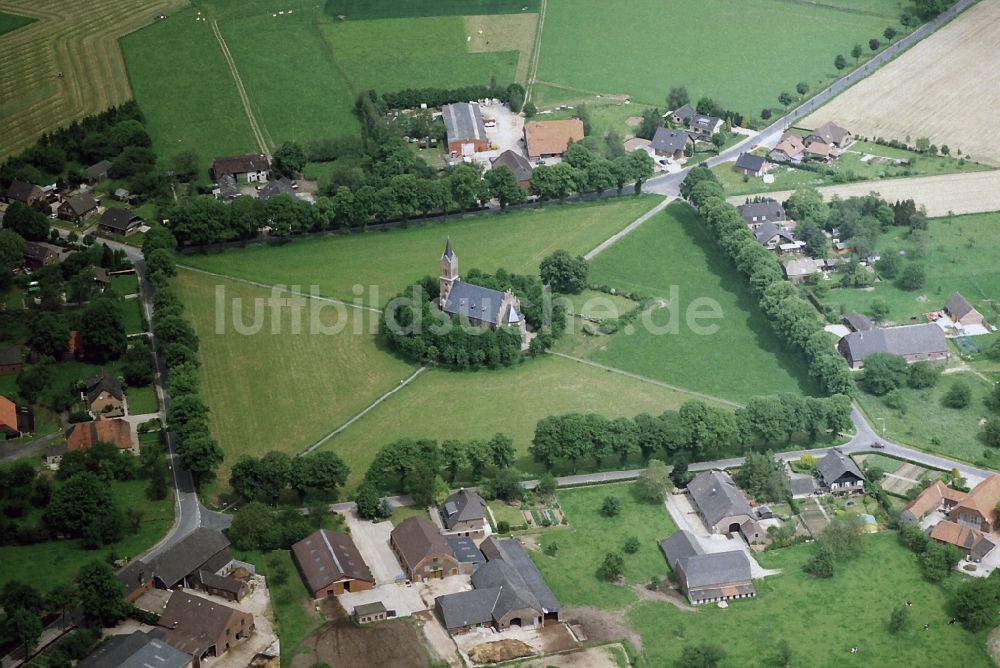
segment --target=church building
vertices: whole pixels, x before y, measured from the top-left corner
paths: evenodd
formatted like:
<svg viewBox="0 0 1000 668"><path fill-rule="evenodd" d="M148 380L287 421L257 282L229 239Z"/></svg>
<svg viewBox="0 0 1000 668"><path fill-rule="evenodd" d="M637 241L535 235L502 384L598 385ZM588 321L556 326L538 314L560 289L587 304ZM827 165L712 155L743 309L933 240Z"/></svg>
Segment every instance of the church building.
<svg viewBox="0 0 1000 668"><path fill-rule="evenodd" d="M510 290L502 292L461 281L458 271L458 261L449 237L440 261L440 288L439 307L447 314L467 317L472 324L493 329L500 327L517 328L522 340L522 349L527 347L529 339L518 297Z"/></svg>

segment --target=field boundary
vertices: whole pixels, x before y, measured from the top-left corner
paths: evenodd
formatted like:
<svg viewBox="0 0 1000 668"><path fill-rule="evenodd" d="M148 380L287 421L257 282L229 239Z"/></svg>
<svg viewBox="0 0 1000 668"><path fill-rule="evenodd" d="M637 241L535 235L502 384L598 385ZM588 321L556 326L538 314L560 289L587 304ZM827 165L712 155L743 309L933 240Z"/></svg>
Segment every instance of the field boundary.
<svg viewBox="0 0 1000 668"><path fill-rule="evenodd" d="M529 68L526 84L526 93L524 102L525 106L531 99L533 89L537 79L537 72L541 54L542 38L547 6L547 0L541 0L541 4L536 28L535 43Z"/></svg>
<svg viewBox="0 0 1000 668"><path fill-rule="evenodd" d="M639 227L657 214L663 211L677 197L665 197L662 201L623 229L613 235L583 256L585 260L590 261L596 256Z"/></svg>
<svg viewBox="0 0 1000 668"><path fill-rule="evenodd" d="M234 60L224 39L218 27L217 21L213 18L211 22L212 30L220 47L229 69L242 103L252 131L262 153L270 158L271 154L268 142L253 112L251 102Z"/></svg>

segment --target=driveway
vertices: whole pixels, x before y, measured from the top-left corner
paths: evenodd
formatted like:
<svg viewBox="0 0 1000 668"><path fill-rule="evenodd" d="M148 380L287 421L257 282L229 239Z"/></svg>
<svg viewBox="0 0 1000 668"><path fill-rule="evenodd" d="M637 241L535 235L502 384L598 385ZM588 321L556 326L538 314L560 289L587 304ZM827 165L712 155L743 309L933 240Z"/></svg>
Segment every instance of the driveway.
<svg viewBox="0 0 1000 668"><path fill-rule="evenodd" d="M419 586L389 583L380 585L371 590L355 592L347 592L337 597L346 611L350 614L356 606L368 603L381 602L389 610L394 610L399 618L409 616L428 608L421 597Z"/></svg>
<svg viewBox="0 0 1000 668"><path fill-rule="evenodd" d="M361 519L354 510L345 511L345 522L358 549L374 576L377 584L388 584L396 582L397 578L403 577L403 571L390 546L390 536L393 526L390 521L385 521L376 523Z"/></svg>

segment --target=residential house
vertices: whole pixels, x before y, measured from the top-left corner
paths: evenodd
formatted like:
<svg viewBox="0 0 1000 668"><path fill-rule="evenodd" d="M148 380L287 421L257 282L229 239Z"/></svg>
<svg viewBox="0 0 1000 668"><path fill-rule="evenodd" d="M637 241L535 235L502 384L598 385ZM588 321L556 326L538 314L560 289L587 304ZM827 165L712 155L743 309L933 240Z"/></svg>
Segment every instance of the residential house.
<svg viewBox="0 0 1000 668"><path fill-rule="evenodd" d="M106 268L100 267L93 268L94 281L102 292L110 286L111 278Z"/></svg>
<svg viewBox="0 0 1000 668"><path fill-rule="evenodd" d="M673 124L680 125L687 127L691 121L697 114L696 110L689 104L685 104L677 109L667 113L667 115Z"/></svg>
<svg viewBox="0 0 1000 668"><path fill-rule="evenodd" d="M353 617L358 624L367 624L385 620L390 617L389 612L381 601L363 604L356 606L353 611Z"/></svg>
<svg viewBox="0 0 1000 668"><path fill-rule="evenodd" d="M832 154L830 145L820 142L806 143L803 154L807 157L814 158L821 160L829 160Z"/></svg>
<svg viewBox="0 0 1000 668"><path fill-rule="evenodd" d="M437 597L435 607L446 628L453 634L480 627L491 627L502 631L512 626L529 627L544 626L547 621L561 621L561 608L537 568L516 539L498 540L490 536L484 543L484 552L489 554L489 560L474 571L472 578L473 590Z"/></svg>
<svg viewBox="0 0 1000 668"><path fill-rule="evenodd" d="M79 224L93 215L97 213L99 204L93 196L86 192L82 192L64 199L57 209L57 214L60 219L73 222Z"/></svg>
<svg viewBox="0 0 1000 668"><path fill-rule="evenodd" d="M721 118L696 113L690 120L687 127L688 133L694 141L711 141L712 137L722 129L723 121Z"/></svg>
<svg viewBox="0 0 1000 668"><path fill-rule="evenodd" d="M657 157L679 160L684 157L685 149L689 146L693 146L694 142L689 134L683 131L673 130L662 127L658 127L649 146Z"/></svg>
<svg viewBox="0 0 1000 668"><path fill-rule="evenodd" d="M584 127L582 121L578 119L569 119L550 121L531 121L524 124L524 135L528 158L534 161L546 158L560 157L572 142L581 141L584 137Z"/></svg>
<svg viewBox="0 0 1000 668"><path fill-rule="evenodd" d="M100 218L98 225L99 230L106 233L115 234L126 236L136 231L143 224L143 220L130 209L126 208L109 208L104 211Z"/></svg>
<svg viewBox="0 0 1000 668"><path fill-rule="evenodd" d="M939 480L930 485L904 507L900 514L901 520L918 522L932 512L940 510L947 514L966 496L965 492L952 489Z"/></svg>
<svg viewBox="0 0 1000 668"><path fill-rule="evenodd" d="M804 281L815 274L822 271L824 267L824 262L810 258L797 258L782 262L782 266L786 279L793 283L799 283Z"/></svg>
<svg viewBox="0 0 1000 668"><path fill-rule="evenodd" d="M216 187L212 191L213 195L218 199L225 201L230 201L240 195L236 180L234 176L230 174L223 174L218 180Z"/></svg>
<svg viewBox="0 0 1000 668"><path fill-rule="evenodd" d="M95 420L73 424L66 432L67 448L72 451L90 449L95 443L102 442L109 443L122 450L130 450L133 446L130 424L125 420L120 418L109 418L100 417Z"/></svg>
<svg viewBox="0 0 1000 668"><path fill-rule="evenodd" d="M858 332L864 332L874 329L874 324L869 318L864 315L853 311L851 311L844 314L842 321L851 331Z"/></svg>
<svg viewBox="0 0 1000 668"><path fill-rule="evenodd" d="M486 502L474 491L463 488L453 493L446 498L441 509L441 514L444 525L448 532L461 535L478 537L484 534L486 526Z"/></svg>
<svg viewBox="0 0 1000 668"><path fill-rule="evenodd" d="M949 519L957 524L984 532L990 532L998 523L997 505L1000 501L1000 475L995 474L980 483L961 499L949 513Z"/></svg>
<svg viewBox="0 0 1000 668"><path fill-rule="evenodd" d="M107 160L102 160L88 167L84 170L88 182L95 183L108 177L108 173L113 164Z"/></svg>
<svg viewBox="0 0 1000 668"><path fill-rule="evenodd" d="M687 490L697 511L707 527L713 533L740 533L740 528L746 521L754 518L754 514L743 492L735 483L729 474L723 471L713 470L700 473L688 483Z"/></svg>
<svg viewBox="0 0 1000 668"><path fill-rule="evenodd" d="M370 590L375 586L375 580L350 535L320 529L292 546L292 556L313 598L318 599L342 594L346 592Z"/></svg>
<svg viewBox="0 0 1000 668"><path fill-rule="evenodd" d="M60 263L64 260L67 254L64 248L47 242L27 242L25 245L24 256L26 266L33 271L49 265Z"/></svg>
<svg viewBox="0 0 1000 668"><path fill-rule="evenodd" d="M864 492L865 477L852 459L844 454L838 449L834 448L824 457L817 462L816 469L820 482L830 490L832 494Z"/></svg>
<svg viewBox="0 0 1000 668"><path fill-rule="evenodd" d="M805 138L805 143L807 147L811 144L820 143L839 149L845 149L853 140L853 136L850 131L831 121L822 125Z"/></svg>
<svg viewBox="0 0 1000 668"><path fill-rule="evenodd" d="M124 393L121 385L117 378L109 373L106 369L102 368L98 374L86 380L82 396L86 403L89 410L93 415L118 416L124 414Z"/></svg>
<svg viewBox="0 0 1000 668"><path fill-rule="evenodd" d="M422 581L460 574L462 568L445 539L431 521L423 517L415 516L405 520L393 529L390 535L390 546L398 557L407 577L412 581Z"/></svg>
<svg viewBox="0 0 1000 668"><path fill-rule="evenodd" d="M265 185L260 187L258 191L258 198L265 201L273 197L284 194L292 197L296 197L296 190L294 182L286 177L281 177L280 179L270 181Z"/></svg>
<svg viewBox="0 0 1000 668"><path fill-rule="evenodd" d="M131 202L134 198L132 194L125 188L119 187L114 190L113 196L117 201L125 203Z"/></svg>
<svg viewBox="0 0 1000 668"><path fill-rule="evenodd" d="M202 660L208 657L221 657L240 641L251 636L255 628L253 615L185 591L175 591L169 598L163 613L157 623L165 631L161 632L164 641L181 651L194 656L194 668L200 668Z"/></svg>
<svg viewBox="0 0 1000 668"><path fill-rule="evenodd" d="M123 585L126 599L133 602L144 592L154 588L169 590L180 588L193 588L202 585L201 572L218 574L232 561L228 539L219 531L203 527L199 527L153 558L146 560L134 560L118 573L118 579Z"/></svg>
<svg viewBox="0 0 1000 668"><path fill-rule="evenodd" d="M15 438L34 431L33 409L26 405L18 405L6 397L0 395L0 434L7 438Z"/></svg>
<svg viewBox="0 0 1000 668"><path fill-rule="evenodd" d="M510 290L502 293L496 290L461 281L458 271L458 261L448 237L440 262L439 293L439 306L445 314L466 318L473 325L494 329L501 327L510 328L519 332L522 342L522 348L526 348L528 341L526 323L521 311L518 297Z"/></svg>
<svg viewBox="0 0 1000 668"><path fill-rule="evenodd" d="M957 546L966 556L967 560L977 563L982 561L984 557L992 551L996 544L982 532L976 529L961 525L951 521L944 520L935 524L930 533L930 538L938 542Z"/></svg>
<svg viewBox="0 0 1000 668"><path fill-rule="evenodd" d="M480 104L473 102L466 102L443 105L441 109L446 132L449 153L454 156L468 156L489 150L490 142L486 134L486 130L481 113Z"/></svg>
<svg viewBox="0 0 1000 668"><path fill-rule="evenodd" d="M946 337L942 329L933 323L884 328L875 328L865 331L854 331L843 337L838 344L838 349L853 370L863 368L864 360L869 356L876 353L888 353L903 357L907 362L948 360L949 355Z"/></svg>
<svg viewBox="0 0 1000 668"><path fill-rule="evenodd" d="M752 581L751 562L743 550L706 553L694 535L684 529L661 541L660 546L681 589L693 605L755 597L757 593Z"/></svg>
<svg viewBox="0 0 1000 668"><path fill-rule="evenodd" d="M77 668L192 668L194 657L157 638L155 632L146 632L137 629L131 633L109 636L88 656L76 664Z"/></svg>
<svg viewBox="0 0 1000 668"><path fill-rule="evenodd" d="M759 226L754 232L757 241L765 248L769 250L774 250L784 245L789 244L797 246L796 240L793 234L786 229L777 226L775 223L768 221Z"/></svg>
<svg viewBox="0 0 1000 668"><path fill-rule="evenodd" d="M21 346L10 346L6 347L0 347L0 375L19 374L23 368L23 355Z"/></svg>
<svg viewBox="0 0 1000 668"><path fill-rule="evenodd" d="M737 206L738 211L745 222L751 230L756 230L758 227L767 222L778 223L784 223L786 220L786 214L782 204L773 200L765 200L765 201L749 203Z"/></svg>
<svg viewBox="0 0 1000 668"><path fill-rule="evenodd" d="M945 309L952 321L963 327L975 326L987 328L987 324L983 315L965 298L958 291L951 295L946 304Z"/></svg>
<svg viewBox="0 0 1000 668"><path fill-rule="evenodd" d="M8 204L16 202L20 202L26 205L30 205L40 201L45 202L45 194L41 187L18 179L16 179L11 182L2 199Z"/></svg>
<svg viewBox="0 0 1000 668"><path fill-rule="evenodd" d="M761 177L769 171L772 165L767 161L766 157L744 152L739 155L734 166L735 171L748 176Z"/></svg>
<svg viewBox="0 0 1000 668"><path fill-rule="evenodd" d="M768 155L770 160L778 162L787 162L799 160L805 150L805 146L801 137L791 132L786 132L781 137L775 148L770 151Z"/></svg>
<svg viewBox="0 0 1000 668"><path fill-rule="evenodd" d="M267 181L270 165L268 157L262 154L246 154L242 155L219 157L215 158L210 169L212 178L218 181L224 175L229 175L238 181L242 180L249 183Z"/></svg>
<svg viewBox="0 0 1000 668"><path fill-rule="evenodd" d="M529 187L531 175L533 170L531 163L522 155L512 150L507 150L491 160L492 169L501 166L506 166L512 170L519 185L525 188Z"/></svg>

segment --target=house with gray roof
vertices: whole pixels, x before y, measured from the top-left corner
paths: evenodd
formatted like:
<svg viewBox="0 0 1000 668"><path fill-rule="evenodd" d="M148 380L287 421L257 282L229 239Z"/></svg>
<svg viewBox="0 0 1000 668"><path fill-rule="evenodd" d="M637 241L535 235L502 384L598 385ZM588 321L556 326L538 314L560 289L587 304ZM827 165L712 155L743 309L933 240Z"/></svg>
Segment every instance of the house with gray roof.
<svg viewBox="0 0 1000 668"><path fill-rule="evenodd" d="M89 192L81 192L67 198L62 201L57 210L57 214L60 219L73 222L80 223L98 212L99 202Z"/></svg>
<svg viewBox="0 0 1000 668"><path fill-rule="evenodd" d="M487 559L476 545L472 538L465 536L446 536L446 542L460 564L467 564L471 572L474 572L477 567L487 561Z"/></svg>
<svg viewBox="0 0 1000 668"><path fill-rule="evenodd" d="M445 527L449 532L466 536L481 536L485 533L486 521L486 503L475 491L463 488L453 493L446 498L441 508L441 515Z"/></svg>
<svg viewBox="0 0 1000 668"><path fill-rule="evenodd" d="M216 186L212 192L216 199L224 201L231 201L240 195L239 189L235 177L230 174L222 174L219 179Z"/></svg>
<svg viewBox="0 0 1000 668"><path fill-rule="evenodd" d="M706 526L712 533L739 533L741 525L747 521L754 518L754 514L743 492L735 483L729 474L723 471L714 470L702 472L688 483L687 490L695 507Z"/></svg>
<svg viewBox="0 0 1000 668"><path fill-rule="evenodd" d="M831 493L838 494L860 492L864 490L865 477L853 460L838 449L834 448L824 457L817 462L816 469L820 482L829 489Z"/></svg>
<svg viewBox="0 0 1000 668"><path fill-rule="evenodd" d="M143 220L135 212L128 208L109 208L104 211L100 218L98 228L103 232L126 236L136 231L143 224Z"/></svg>
<svg viewBox="0 0 1000 668"><path fill-rule="evenodd" d="M684 151L687 146L693 146L694 142L687 132L669 129L662 127L657 128L653 138L649 146L657 156L664 157L676 160L681 159L684 155Z"/></svg>
<svg viewBox="0 0 1000 668"><path fill-rule="evenodd" d="M507 150L491 160L492 169L501 166L506 166L511 169L520 186L527 188L529 186L533 168L530 162L526 157L512 150Z"/></svg>
<svg viewBox="0 0 1000 668"><path fill-rule="evenodd" d="M42 188L32 183L24 181L18 179L14 179L5 192L2 199L7 203L20 202L29 206L36 202L45 200L45 194Z"/></svg>
<svg viewBox="0 0 1000 668"><path fill-rule="evenodd" d="M719 132L722 127L723 123L721 118L696 113L691 119L688 124L688 132L694 141L711 141L713 135Z"/></svg>
<svg viewBox="0 0 1000 668"><path fill-rule="evenodd" d="M986 328L987 324L983 315L962 295L958 291L951 295L946 304L945 309L951 320L962 327L975 326Z"/></svg>
<svg viewBox="0 0 1000 668"><path fill-rule="evenodd" d="M674 124L678 124L686 127L689 123L697 114L696 110L689 104L686 104L666 114Z"/></svg>
<svg viewBox="0 0 1000 668"><path fill-rule="evenodd" d="M92 183L96 182L108 177L108 173L113 164L108 160L102 160L88 167L84 170L88 181Z"/></svg>
<svg viewBox="0 0 1000 668"><path fill-rule="evenodd" d="M95 649L92 653L77 664L77 668L190 668L193 664L193 656L174 647L162 640L157 639L151 632L135 631L130 634L111 635Z"/></svg>
<svg viewBox="0 0 1000 668"><path fill-rule="evenodd" d="M270 181L258 189L258 198L265 201L270 199L279 195L287 195L294 198L296 195L296 190L294 182L286 177L282 177L279 179Z"/></svg>
<svg viewBox="0 0 1000 668"><path fill-rule="evenodd" d="M749 203L738 206L737 209L740 215L751 230L755 230L766 222L779 223L786 221L786 216L785 211L781 203L773 200L767 200L765 201Z"/></svg>
<svg viewBox="0 0 1000 668"><path fill-rule="evenodd" d="M694 535L687 531L681 530L661 542L660 546L679 585L693 605L755 597L756 591L752 581L751 562L743 550L706 553Z"/></svg>
<svg viewBox="0 0 1000 668"><path fill-rule="evenodd" d="M179 541L154 557L146 560L136 559L117 574L124 587L126 598L132 602L151 588L167 589L199 587L201 583L200 572L219 573L231 560L228 539L219 531L203 527L199 527Z"/></svg>
<svg viewBox="0 0 1000 668"><path fill-rule="evenodd" d="M771 165L764 156L760 156L744 152L739 155L734 166L734 170L739 173L750 176L760 177L769 171Z"/></svg>
<svg viewBox="0 0 1000 668"><path fill-rule="evenodd" d="M949 356L947 341L944 331L934 323L920 324L886 328L875 328L865 331L854 331L843 337L838 344L838 349L853 370L863 368L865 358L876 353L887 353L902 357L909 363L920 361L940 361L947 360Z"/></svg>
<svg viewBox="0 0 1000 668"><path fill-rule="evenodd" d="M753 231L756 239L763 247L769 250L774 250L786 244L795 244L796 240L793 234L786 229L781 227L770 221L768 221L759 226L756 230Z"/></svg>
<svg viewBox="0 0 1000 668"><path fill-rule="evenodd" d="M853 331L858 332L868 331L874 328L873 322L866 316L857 312L851 311L845 313L842 319L845 325Z"/></svg>
<svg viewBox="0 0 1000 668"><path fill-rule="evenodd" d="M456 156L470 156L477 153L489 150L490 145L481 113L480 104L472 102L443 105L441 109L446 131L449 153Z"/></svg>

